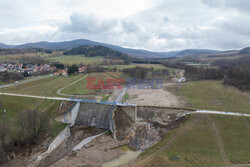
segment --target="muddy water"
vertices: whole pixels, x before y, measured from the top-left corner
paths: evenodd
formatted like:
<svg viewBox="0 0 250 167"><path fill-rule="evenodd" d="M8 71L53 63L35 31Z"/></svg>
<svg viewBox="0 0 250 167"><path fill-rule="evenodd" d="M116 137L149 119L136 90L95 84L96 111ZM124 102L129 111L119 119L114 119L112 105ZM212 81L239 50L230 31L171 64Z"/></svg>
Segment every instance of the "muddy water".
<svg viewBox="0 0 250 167"><path fill-rule="evenodd" d="M142 151L134 151L128 150L123 152L126 152L121 156L118 158L103 164L103 166L101 167L117 167L121 165L129 162L137 158L141 152Z"/></svg>

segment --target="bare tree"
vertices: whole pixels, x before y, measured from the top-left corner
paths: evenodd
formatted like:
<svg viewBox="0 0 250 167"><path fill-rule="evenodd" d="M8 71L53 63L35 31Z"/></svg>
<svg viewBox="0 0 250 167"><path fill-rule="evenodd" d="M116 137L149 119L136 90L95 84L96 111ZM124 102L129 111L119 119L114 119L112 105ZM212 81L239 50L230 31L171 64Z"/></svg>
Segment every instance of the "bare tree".
<svg viewBox="0 0 250 167"><path fill-rule="evenodd" d="M41 112L34 110L26 110L28 111L23 111L19 113L17 124L18 130L17 135L18 139L17 139L21 144L26 146L26 145L30 146L35 143L36 143L36 140L43 135L45 135L50 129L49 119L46 114L45 112Z"/></svg>

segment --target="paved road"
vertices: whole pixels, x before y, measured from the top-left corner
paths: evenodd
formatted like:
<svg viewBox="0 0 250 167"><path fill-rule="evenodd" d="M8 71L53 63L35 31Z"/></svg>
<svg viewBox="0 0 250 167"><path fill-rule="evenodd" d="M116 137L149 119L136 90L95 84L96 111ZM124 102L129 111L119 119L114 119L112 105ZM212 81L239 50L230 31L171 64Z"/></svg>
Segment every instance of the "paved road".
<svg viewBox="0 0 250 167"><path fill-rule="evenodd" d="M128 88L126 87L124 87L120 92L116 99L115 98L114 103L118 103L122 101L122 99L127 91Z"/></svg>
<svg viewBox="0 0 250 167"><path fill-rule="evenodd" d="M70 98L66 98L56 97L49 97L41 96L29 95L21 94L7 93L1 93L1 95L15 96L18 97L27 97L34 98L43 99L58 100L68 100L69 102Z"/></svg>
<svg viewBox="0 0 250 167"><path fill-rule="evenodd" d="M203 113L216 114L225 115L240 116L245 116L249 117L250 115L250 114L242 113L238 113L228 112L216 111L202 110L198 110L194 113Z"/></svg>
<svg viewBox="0 0 250 167"><path fill-rule="evenodd" d="M100 101L89 99L85 99L71 98L55 97L38 96L32 95L19 94L9 93L0 93L0 95L14 96L19 97L25 97L34 98L43 99L54 100L58 100L62 101L63 100L68 101L83 102L94 103L98 103L110 105L114 105L115 103L115 105L124 106L135 106L135 104L120 103Z"/></svg>
<svg viewBox="0 0 250 167"><path fill-rule="evenodd" d="M70 84L63 87L58 90L57 93L58 94L62 96L66 96L70 97L77 96L77 97L79 96L77 95L70 95L62 93L60 92L63 90L73 85L87 77L89 75L85 75L85 76L71 83ZM83 96L83 97L86 96L86 97L90 95L84 95ZM82 95L78 95L81 96L82 96Z"/></svg>
<svg viewBox="0 0 250 167"><path fill-rule="evenodd" d="M16 82L18 83L14 83L3 85L1 85L0 88L4 88L13 86L25 83L30 82L36 80L44 79L54 76L50 74L48 75L44 75L35 77L30 79L19 81Z"/></svg>
<svg viewBox="0 0 250 167"><path fill-rule="evenodd" d="M18 94L10 93L0 93L3 95L13 96L22 97L26 97L42 99L57 100L73 101L82 102L100 103L107 104L114 104L122 106L134 106L137 104L132 104L122 103L120 102L127 91L127 87L124 87L119 94L116 99L112 102L99 102L95 100L83 99L68 98L56 97L37 96L33 95ZM237 113L227 112L217 111L201 110L197 110L197 111L184 114L183 116L194 113L214 114L226 115L239 116L243 116L250 117L250 114L242 113ZM0 88L13 86L15 85L24 83L36 80L43 79L53 76L53 75L50 74L50 75L39 76L28 80L24 80L19 82L15 84L16 83L5 85L0 86ZM83 77L60 89L57 92L58 94L63 95L65 94L60 93L62 90L78 82L86 77L87 75Z"/></svg>
<svg viewBox="0 0 250 167"><path fill-rule="evenodd" d="M121 103L119 102L122 97L123 97L122 94L124 95L126 93L126 89L125 89L118 95L117 99L113 102L99 102L95 100L83 99L70 98L54 97L37 96L31 95L20 94L6 93L0 93L0 94L5 95L11 96L24 97L37 98L41 99L58 100L72 101L81 102L99 103L108 104L114 104L121 106L134 106L137 104L133 104ZM239 116L243 116L250 117L250 114L244 113L238 113L228 112L216 111L202 110L198 110L196 111L187 113L182 116L184 116L190 114L196 113L207 114L215 114L226 115Z"/></svg>

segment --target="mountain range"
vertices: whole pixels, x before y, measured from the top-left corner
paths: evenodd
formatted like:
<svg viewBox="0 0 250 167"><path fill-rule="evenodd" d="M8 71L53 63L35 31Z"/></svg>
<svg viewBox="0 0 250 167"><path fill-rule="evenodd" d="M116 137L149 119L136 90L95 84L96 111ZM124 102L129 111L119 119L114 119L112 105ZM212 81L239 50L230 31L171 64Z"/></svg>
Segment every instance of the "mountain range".
<svg viewBox="0 0 250 167"><path fill-rule="evenodd" d="M58 42L49 42L45 41L33 43L29 43L18 45L8 45L1 43L0 44L0 48L4 49L11 48L21 49L28 48L40 48L52 50L67 50L81 46L86 45L104 46L128 55L133 57L142 58L159 58L178 57L193 56L203 54L208 54L221 53L222 51L213 50L201 49L188 49L179 51L161 52L155 52L146 50L126 48L115 45L108 44L99 42L95 42L90 40L84 39L77 39L77 40Z"/></svg>

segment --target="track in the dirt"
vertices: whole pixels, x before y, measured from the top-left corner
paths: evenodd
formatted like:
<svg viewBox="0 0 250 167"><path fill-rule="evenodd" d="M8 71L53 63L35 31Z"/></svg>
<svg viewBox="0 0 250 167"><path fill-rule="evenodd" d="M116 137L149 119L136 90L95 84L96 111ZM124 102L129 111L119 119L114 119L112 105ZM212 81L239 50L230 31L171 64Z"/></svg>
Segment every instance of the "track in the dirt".
<svg viewBox="0 0 250 167"><path fill-rule="evenodd" d="M213 130L215 135L218 148L221 155L222 160L223 158L224 163L230 165L228 164L232 164L231 163L228 158L225 152L223 141L220 134L219 129L217 128L215 123L213 121L212 124L212 130Z"/></svg>

